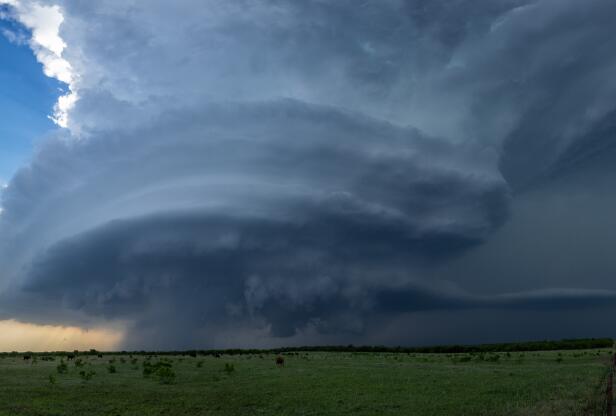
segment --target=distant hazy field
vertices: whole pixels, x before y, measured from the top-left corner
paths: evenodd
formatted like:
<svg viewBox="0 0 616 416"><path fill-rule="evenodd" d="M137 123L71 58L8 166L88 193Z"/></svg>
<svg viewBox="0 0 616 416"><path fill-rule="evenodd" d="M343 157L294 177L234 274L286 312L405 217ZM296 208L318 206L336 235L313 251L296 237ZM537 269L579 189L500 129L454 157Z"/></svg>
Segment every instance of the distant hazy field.
<svg viewBox="0 0 616 416"><path fill-rule="evenodd" d="M209 356L171 356L169 364L156 366L161 357L152 357L144 375L144 356L79 356L84 365L78 367L73 361L67 362L67 373L58 373L59 360L30 362L18 357L0 358L0 415L110 415L148 416L153 415L379 415L601 415L610 351L586 351L540 352L485 354L482 360L478 354L427 354L303 353L285 356L285 368L275 366L275 355Z"/></svg>

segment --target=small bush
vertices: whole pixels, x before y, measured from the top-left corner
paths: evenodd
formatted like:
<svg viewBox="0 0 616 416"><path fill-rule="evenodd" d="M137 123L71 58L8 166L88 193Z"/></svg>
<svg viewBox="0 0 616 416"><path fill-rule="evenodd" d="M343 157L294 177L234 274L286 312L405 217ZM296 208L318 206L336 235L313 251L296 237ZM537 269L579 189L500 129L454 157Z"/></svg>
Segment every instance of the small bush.
<svg viewBox="0 0 616 416"><path fill-rule="evenodd" d="M157 377L161 383L166 384L171 384L175 378L175 374L172 369L172 365L170 361L164 359L154 363L150 362L152 361L147 360L143 362L143 376L147 378L153 376Z"/></svg>
<svg viewBox="0 0 616 416"><path fill-rule="evenodd" d="M109 364L107 367L108 372L112 374L115 373L116 373L116 368L113 364Z"/></svg>
<svg viewBox="0 0 616 416"><path fill-rule="evenodd" d="M48 377L49 383L51 384L55 384L56 382L56 377L52 374L51 373Z"/></svg>
<svg viewBox="0 0 616 416"><path fill-rule="evenodd" d="M83 360L79 358L80 359L76 359L74 363L76 367L83 367L84 363L85 364Z"/></svg>
<svg viewBox="0 0 616 416"><path fill-rule="evenodd" d="M142 373L144 377L148 377L152 374L154 370L152 365L148 364L150 363L146 361L145 363L144 361L143 369Z"/></svg>
<svg viewBox="0 0 616 416"><path fill-rule="evenodd" d="M170 366L162 366L157 369L155 373L156 376L162 384L170 384L174 382L176 376L174 372Z"/></svg>
<svg viewBox="0 0 616 416"><path fill-rule="evenodd" d="M196 367L198 368L202 368L204 363L203 361L199 361L196 363Z"/></svg>
<svg viewBox="0 0 616 416"><path fill-rule="evenodd" d="M235 371L234 364L230 363L225 363L224 370L227 374L231 374Z"/></svg>
<svg viewBox="0 0 616 416"><path fill-rule="evenodd" d="M64 374L68 372L68 367L66 363L62 360L61 360L60 364L56 367L59 374Z"/></svg>
<svg viewBox="0 0 616 416"><path fill-rule="evenodd" d="M95 371L90 369L91 370L84 371L86 370L81 370L79 373L80 377L85 381L91 380L92 377L96 374Z"/></svg>

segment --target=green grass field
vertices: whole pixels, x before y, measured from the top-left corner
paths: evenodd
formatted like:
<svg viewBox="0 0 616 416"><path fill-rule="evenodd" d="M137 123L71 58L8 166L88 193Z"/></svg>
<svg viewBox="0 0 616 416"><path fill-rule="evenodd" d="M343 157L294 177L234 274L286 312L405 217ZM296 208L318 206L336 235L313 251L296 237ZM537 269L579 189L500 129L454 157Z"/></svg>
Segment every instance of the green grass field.
<svg viewBox="0 0 616 416"><path fill-rule="evenodd" d="M171 369L156 373L156 366L148 377L144 377L144 356L133 356L138 361L133 363L130 357L118 355L80 356L84 366L78 367L70 360L66 374L57 372L61 360L28 362L17 356L0 359L0 415L73 415L77 416L104 415L114 416L185 415L427 415L601 415L602 411L610 351L600 350L484 354L481 360L479 354L303 353L285 356L285 368L275 366L275 355L197 356L170 356ZM161 357L151 357L150 362L157 363ZM115 366L116 373L109 372L109 365Z"/></svg>

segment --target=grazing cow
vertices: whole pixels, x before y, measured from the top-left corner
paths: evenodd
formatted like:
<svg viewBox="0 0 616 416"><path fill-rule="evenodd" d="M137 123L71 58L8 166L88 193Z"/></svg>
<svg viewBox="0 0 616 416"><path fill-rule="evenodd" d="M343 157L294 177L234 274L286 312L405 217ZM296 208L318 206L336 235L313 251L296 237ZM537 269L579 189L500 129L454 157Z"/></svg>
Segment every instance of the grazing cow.
<svg viewBox="0 0 616 416"><path fill-rule="evenodd" d="M284 357L283 357L279 355L279 356L276 357L276 365L280 367L284 367L285 363Z"/></svg>
<svg viewBox="0 0 616 416"><path fill-rule="evenodd" d="M99 353L98 356L98 358L103 358L103 355Z"/></svg>
<svg viewBox="0 0 616 416"><path fill-rule="evenodd" d="M31 356L29 355L24 355L23 358L23 360L27 360L31 359Z"/></svg>
<svg viewBox="0 0 616 416"><path fill-rule="evenodd" d="M67 356L67 360L73 360L75 357L75 355L73 354L68 354Z"/></svg>

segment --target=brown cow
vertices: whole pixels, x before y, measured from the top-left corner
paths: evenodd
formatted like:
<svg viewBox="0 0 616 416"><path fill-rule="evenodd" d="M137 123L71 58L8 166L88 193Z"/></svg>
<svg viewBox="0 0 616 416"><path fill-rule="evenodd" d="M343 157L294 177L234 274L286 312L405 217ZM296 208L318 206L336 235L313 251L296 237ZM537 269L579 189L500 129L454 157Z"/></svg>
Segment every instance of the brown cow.
<svg viewBox="0 0 616 416"><path fill-rule="evenodd" d="M283 357L279 355L279 356L276 357L276 365L280 367L284 367L285 363L284 357Z"/></svg>

